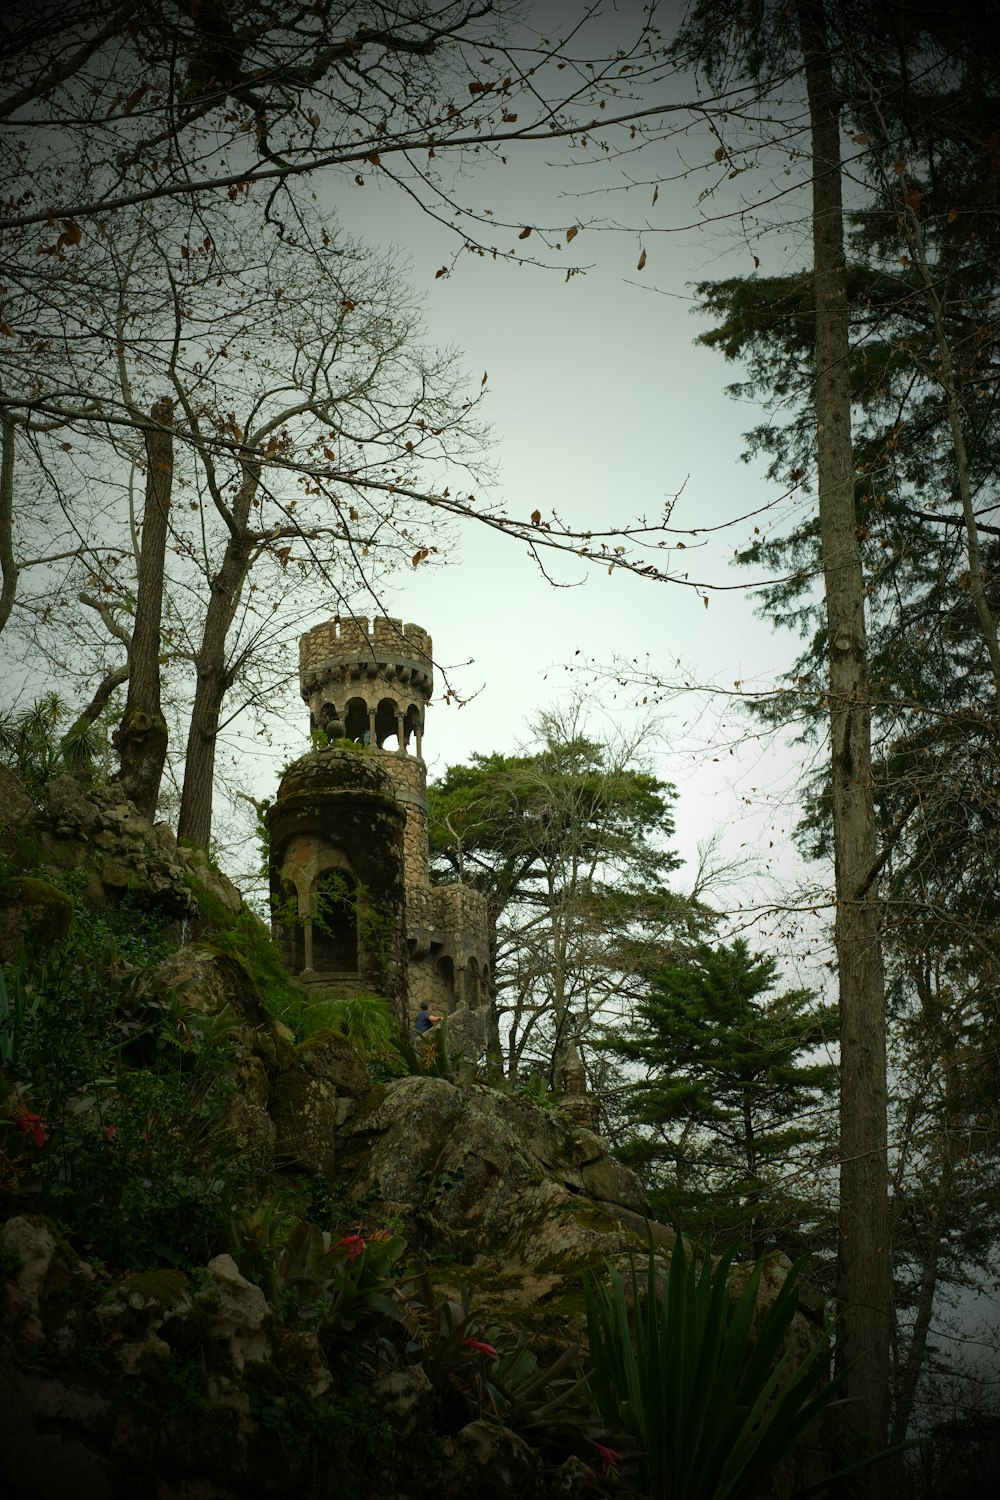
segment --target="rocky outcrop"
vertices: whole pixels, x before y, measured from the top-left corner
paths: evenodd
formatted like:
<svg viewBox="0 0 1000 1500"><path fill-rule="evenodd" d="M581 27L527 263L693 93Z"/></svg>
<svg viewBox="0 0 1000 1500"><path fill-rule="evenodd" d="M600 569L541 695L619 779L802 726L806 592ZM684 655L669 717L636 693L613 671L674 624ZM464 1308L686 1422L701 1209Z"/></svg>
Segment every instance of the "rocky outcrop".
<svg viewBox="0 0 1000 1500"><path fill-rule="evenodd" d="M600 1138L534 1105L481 1085L459 1087L440 1078L413 1076L374 1088L337 1131L338 1170L354 1199L391 1222L402 1222L407 1239L423 1248L429 1260L447 1263L446 1281L469 1283L491 1313L547 1333L573 1337L569 1321L579 1332L582 1312L581 1272L645 1244L645 1200L635 1176L611 1158Z"/></svg>
<svg viewBox="0 0 1000 1500"><path fill-rule="evenodd" d="M225 1253L198 1270L136 1272L110 1282L72 1254L43 1219L18 1215L0 1231L0 1252L8 1266L4 1332L0 1337L0 1395L12 1427L0 1450L0 1493L12 1500L46 1500L63 1493L94 1500L119 1500L145 1489L156 1500L246 1500L250 1497L316 1500L349 1492L361 1499L464 1500L473 1493L494 1500L560 1500L601 1493L592 1468L572 1457L554 1468L521 1436L496 1421L480 1417L437 1431L440 1397L419 1361L360 1376L349 1344L339 1356L311 1330L291 1327Z"/></svg>
<svg viewBox="0 0 1000 1500"><path fill-rule="evenodd" d="M92 905L115 905L128 893L138 904L154 906L173 917L192 916L199 906L187 880L174 837L165 824L152 825L138 813L117 783L87 787L71 776L61 776L48 785L37 831L44 861L56 869L83 868L87 878L85 897Z"/></svg>
<svg viewBox="0 0 1000 1500"><path fill-rule="evenodd" d="M15 959L23 944L32 949L42 945L46 947L66 936L72 919L73 903L66 894L46 881L24 875L12 877L0 883L0 964Z"/></svg>
<svg viewBox="0 0 1000 1500"><path fill-rule="evenodd" d="M91 785L70 775L59 776L47 785L42 807L37 809L16 776L4 767L0 770L0 848L24 868L46 869L53 874L67 870L81 870L85 878L82 898L95 907L117 906L126 897L136 906L153 909L176 919L195 918L214 908L234 916L244 909L242 897L230 880L212 867L203 851L180 847L166 823L151 823L139 813L117 782Z"/></svg>
<svg viewBox="0 0 1000 1500"><path fill-rule="evenodd" d="M338 1127L344 1125L371 1086L367 1067L345 1037L333 1031L320 1031L295 1048L273 1083L271 1110L277 1137L277 1161L283 1166L313 1172L332 1180L335 1166L335 1146Z"/></svg>

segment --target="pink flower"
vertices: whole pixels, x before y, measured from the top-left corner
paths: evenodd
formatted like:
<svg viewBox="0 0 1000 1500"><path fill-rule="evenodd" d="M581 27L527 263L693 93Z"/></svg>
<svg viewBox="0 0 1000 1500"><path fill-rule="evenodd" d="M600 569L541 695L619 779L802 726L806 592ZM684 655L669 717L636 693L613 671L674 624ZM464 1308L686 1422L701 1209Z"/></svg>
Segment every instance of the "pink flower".
<svg viewBox="0 0 1000 1500"><path fill-rule="evenodd" d="M593 1445L597 1451L601 1462L601 1470L602 1476L607 1476L621 1456L618 1452L603 1445L595 1442Z"/></svg>
<svg viewBox="0 0 1000 1500"><path fill-rule="evenodd" d="M19 1113L12 1116L14 1121L23 1133L30 1136L37 1147L41 1147L45 1139L45 1124L38 1115L23 1107Z"/></svg>
<svg viewBox="0 0 1000 1500"><path fill-rule="evenodd" d="M365 1240L358 1234L344 1236L331 1250L346 1248L349 1263L351 1263L365 1250Z"/></svg>
<svg viewBox="0 0 1000 1500"><path fill-rule="evenodd" d="M486 1358L495 1361L499 1361L500 1356L496 1348L487 1343L475 1338L469 1338L463 1341L463 1347L469 1347L481 1354Z"/></svg>
<svg viewBox="0 0 1000 1500"><path fill-rule="evenodd" d="M105 1130L105 1139L110 1142L115 1140L117 1133L117 1128L114 1123L110 1123Z"/></svg>

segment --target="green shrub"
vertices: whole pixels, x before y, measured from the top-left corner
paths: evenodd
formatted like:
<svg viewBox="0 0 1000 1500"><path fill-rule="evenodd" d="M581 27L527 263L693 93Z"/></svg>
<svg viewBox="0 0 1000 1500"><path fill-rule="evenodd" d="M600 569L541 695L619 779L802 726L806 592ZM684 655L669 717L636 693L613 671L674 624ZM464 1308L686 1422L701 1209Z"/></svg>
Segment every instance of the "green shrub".
<svg viewBox="0 0 1000 1500"><path fill-rule="evenodd" d="M643 1294L633 1261L629 1287L611 1266L608 1284L587 1283L587 1323L596 1400L614 1444L637 1449L638 1489L651 1500L749 1500L834 1398L837 1382L827 1380L830 1352L826 1339L819 1340L795 1367L786 1342L796 1310L798 1266L792 1268L777 1295L754 1331L763 1261L757 1263L734 1307L727 1287L733 1252L725 1254L714 1269L707 1257L699 1269L678 1236L667 1275L659 1269L650 1249Z"/></svg>
<svg viewBox="0 0 1000 1500"><path fill-rule="evenodd" d="M243 1189L255 1165L242 1156L228 1122L234 1089L228 1017L193 1015L180 1024L169 1003L150 992L147 970L127 961L103 920L78 924L40 963L23 960L5 971L6 1006L0 1000L0 1026L8 1120L19 1127L21 1151L13 1158L6 1130L4 1148L10 1169L0 1177L0 1193L10 1207L30 1206L49 1213L80 1248L114 1264L153 1265L205 1258L227 1222L234 1197ZM151 936L137 929L131 951L138 954Z"/></svg>

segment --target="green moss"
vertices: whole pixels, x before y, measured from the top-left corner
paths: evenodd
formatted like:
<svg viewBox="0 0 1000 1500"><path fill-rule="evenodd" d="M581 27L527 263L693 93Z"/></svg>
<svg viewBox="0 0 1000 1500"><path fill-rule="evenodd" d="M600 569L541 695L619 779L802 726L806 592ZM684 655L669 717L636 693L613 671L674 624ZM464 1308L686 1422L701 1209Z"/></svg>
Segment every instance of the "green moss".
<svg viewBox="0 0 1000 1500"><path fill-rule="evenodd" d="M209 891L191 870L184 870L184 882L194 897L197 904L200 918L214 931L221 932L233 930L238 920L219 898Z"/></svg>
<svg viewBox="0 0 1000 1500"><path fill-rule="evenodd" d="M479 1298L488 1299L492 1296L522 1290L525 1278L520 1274L499 1272L494 1267L466 1264L450 1264L445 1266L429 1268L427 1273L433 1285L454 1288L468 1287Z"/></svg>
<svg viewBox="0 0 1000 1500"><path fill-rule="evenodd" d="M233 960L245 975L255 994L259 994L265 1010L273 1019L280 1020L294 1030L297 1017L304 1012L309 1003L305 990L288 975L276 944L261 923L247 911L235 917L228 913L228 924L225 928L216 930L207 946Z"/></svg>
<svg viewBox="0 0 1000 1500"><path fill-rule="evenodd" d="M387 1085L383 1083L377 1083L357 1102L351 1122L355 1126L379 1109L385 1101L388 1091Z"/></svg>
<svg viewBox="0 0 1000 1500"><path fill-rule="evenodd" d="M585 1198L573 1197L558 1210L561 1216L569 1218L598 1233L618 1232L623 1228L622 1223L616 1216Z"/></svg>
<svg viewBox="0 0 1000 1500"><path fill-rule="evenodd" d="M70 896L49 881L26 875L16 875L0 883L0 906L20 912L29 940L49 944L67 936L74 914L74 903Z"/></svg>
<svg viewBox="0 0 1000 1500"><path fill-rule="evenodd" d="M158 1269L133 1273L126 1278L125 1288L128 1295L140 1295L145 1301L153 1302L164 1308L178 1306L189 1294L189 1286L187 1276L181 1271L173 1269Z"/></svg>

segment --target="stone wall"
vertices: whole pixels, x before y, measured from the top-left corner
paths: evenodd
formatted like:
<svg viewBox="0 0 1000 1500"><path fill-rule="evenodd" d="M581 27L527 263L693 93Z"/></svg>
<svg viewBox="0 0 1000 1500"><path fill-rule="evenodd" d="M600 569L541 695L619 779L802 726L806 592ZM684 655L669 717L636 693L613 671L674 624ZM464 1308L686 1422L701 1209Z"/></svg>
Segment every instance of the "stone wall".
<svg viewBox="0 0 1000 1500"><path fill-rule="evenodd" d="M404 866L407 889L429 882L429 852L426 781L426 765L421 757L389 752L378 752L379 763L390 776L397 799L403 807L406 819L404 834Z"/></svg>
<svg viewBox="0 0 1000 1500"><path fill-rule="evenodd" d="M341 726L337 732L355 740L370 730L373 743L381 744L397 735L401 750L413 734L420 754L425 708L433 692L431 637L419 627L393 619L378 618L370 629L367 619L344 621L335 619L315 628L300 639L300 689L310 711L313 726L326 728L333 721Z"/></svg>
<svg viewBox="0 0 1000 1500"><path fill-rule="evenodd" d="M460 885L437 887L426 885L408 890L407 928L410 948L409 995L411 1016L425 1001L433 1010L447 1015L463 1005L477 1010L489 1002L489 929L485 898L473 888Z"/></svg>
<svg viewBox="0 0 1000 1500"><path fill-rule="evenodd" d="M396 619L379 617L370 622L365 617L356 617L345 620L335 617L300 637L300 671L304 682L311 671L329 663L342 664L356 658L359 663L370 660L374 668L381 659L402 657L417 663L429 678L433 656L431 636L419 626Z"/></svg>

